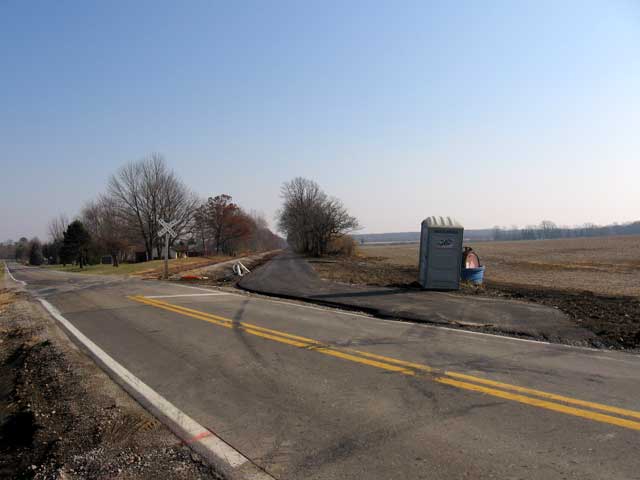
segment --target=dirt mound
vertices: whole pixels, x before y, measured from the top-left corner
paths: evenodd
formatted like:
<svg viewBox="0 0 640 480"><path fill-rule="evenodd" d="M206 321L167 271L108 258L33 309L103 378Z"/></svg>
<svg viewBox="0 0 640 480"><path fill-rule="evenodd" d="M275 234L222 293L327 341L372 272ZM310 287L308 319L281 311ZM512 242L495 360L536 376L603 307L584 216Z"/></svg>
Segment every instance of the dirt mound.
<svg viewBox="0 0 640 480"><path fill-rule="evenodd" d="M5 302L0 308L0 478L90 478L117 478L128 479L151 478L221 478L158 422L114 384L91 362L68 343L49 317L21 294L2 291L0 296ZM12 304L5 300L13 296Z"/></svg>

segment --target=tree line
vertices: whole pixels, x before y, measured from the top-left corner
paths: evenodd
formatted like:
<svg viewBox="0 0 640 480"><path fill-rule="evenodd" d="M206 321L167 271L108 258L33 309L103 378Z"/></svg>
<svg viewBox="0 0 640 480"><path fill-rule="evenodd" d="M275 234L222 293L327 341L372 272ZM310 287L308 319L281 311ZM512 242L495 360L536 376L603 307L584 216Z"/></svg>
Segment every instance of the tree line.
<svg viewBox="0 0 640 480"><path fill-rule="evenodd" d="M43 244L36 238L29 240L23 238L16 242L9 241L0 244L0 257L16 259L38 265L46 261L50 263L75 263L82 267L88 263L99 263L103 257L109 257L114 266L125 260L133 260L136 253L139 261L162 257L163 240L158 235L161 219L174 223L177 236L170 239L170 248L185 255L194 254L204 255L215 254L234 255L242 251L258 251L282 248L284 241L270 230L263 216L254 212L249 213L232 201L231 195L223 194L202 200L168 167L164 158L157 153L146 158L126 164L110 177L104 192L86 203L72 222L63 214L51 220L48 225L49 241Z"/></svg>
<svg viewBox="0 0 640 480"><path fill-rule="evenodd" d="M43 244L36 238L0 243L0 257L11 258L37 265L48 263L74 263L82 267L88 264L101 262L106 256L115 267L125 260L149 260L162 257L163 239L159 237L161 219L173 223L178 236L170 239L170 248L183 254L212 255L234 255L243 251L261 251L282 248L287 244L294 250L307 255L320 256L329 253L352 253L356 245L348 233L359 228L358 220L350 214L340 200L325 193L316 182L299 176L281 186L282 207L276 215L278 229L286 236L286 242L271 231L265 218L255 212L247 212L227 194L221 194L202 200L186 186L168 166L162 155L154 154L146 158L126 164L109 178L105 192L85 203L77 217L71 222L64 214L53 218L48 225L49 241Z"/></svg>
<svg viewBox="0 0 640 480"><path fill-rule="evenodd" d="M590 223L575 227L559 226L553 222L548 220L544 220L538 225L532 225L521 228L514 226L510 228L495 226L492 231L492 240L506 240L510 241L551 239L564 238L590 237L621 235L640 235L640 221L624 224L615 224L604 226L600 226Z"/></svg>

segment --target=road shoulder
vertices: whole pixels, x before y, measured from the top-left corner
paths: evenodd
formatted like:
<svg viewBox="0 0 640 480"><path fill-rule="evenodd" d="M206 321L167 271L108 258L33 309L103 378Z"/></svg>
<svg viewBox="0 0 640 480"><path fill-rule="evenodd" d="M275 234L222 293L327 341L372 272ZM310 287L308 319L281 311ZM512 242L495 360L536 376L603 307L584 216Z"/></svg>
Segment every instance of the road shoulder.
<svg viewBox="0 0 640 480"><path fill-rule="evenodd" d="M0 402L3 412L0 416L0 476L46 478L201 478L218 479L222 478L216 471L131 398L74 345L36 301L22 291L3 289L0 293L0 359L1 379Z"/></svg>

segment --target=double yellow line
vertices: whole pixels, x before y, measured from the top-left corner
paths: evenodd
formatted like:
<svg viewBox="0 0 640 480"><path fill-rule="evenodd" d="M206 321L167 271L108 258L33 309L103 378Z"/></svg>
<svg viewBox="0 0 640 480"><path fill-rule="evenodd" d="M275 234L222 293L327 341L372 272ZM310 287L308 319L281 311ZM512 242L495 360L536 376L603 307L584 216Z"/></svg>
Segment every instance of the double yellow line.
<svg viewBox="0 0 640 480"><path fill-rule="evenodd" d="M238 329L249 334L277 342L377 368L410 376L418 376L442 384L465 390L477 392L512 401L557 412L630 429L640 431L640 412L582 400L547 392L495 381L462 373L441 370L420 364L348 348L338 348L304 337L243 322L235 322L230 319L162 301L141 296L129 296L131 300L200 320L229 329Z"/></svg>

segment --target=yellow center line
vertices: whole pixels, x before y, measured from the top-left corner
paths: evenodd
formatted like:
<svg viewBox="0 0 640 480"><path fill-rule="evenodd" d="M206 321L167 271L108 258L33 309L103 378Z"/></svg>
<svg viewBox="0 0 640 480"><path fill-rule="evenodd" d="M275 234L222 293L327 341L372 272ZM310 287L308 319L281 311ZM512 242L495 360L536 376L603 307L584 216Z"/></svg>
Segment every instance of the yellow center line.
<svg viewBox="0 0 640 480"><path fill-rule="evenodd" d="M416 370L437 375L430 378L435 382L462 389L481 393L549 410L635 430L640 430L640 422L616 417L549 401L553 400L629 417L640 418L640 412L578 399L487 379L466 374L448 371L442 371L426 365L406 361L349 348L339 349L315 340L243 322L236 322L227 318L154 299L138 296L127 297L145 304L228 328L235 328L256 336L299 348L303 348L346 360L406 375L413 376L417 374ZM534 395L542 398L534 398L522 394Z"/></svg>
<svg viewBox="0 0 640 480"><path fill-rule="evenodd" d="M489 388L448 378L439 377L435 379L436 382L452 386L459 388L483 393L497 397L566 414L584 418L591 420L640 431L640 423L630 420L581 409L526 396Z"/></svg>
<svg viewBox="0 0 640 480"><path fill-rule="evenodd" d="M529 388L518 386L490 380L461 373L446 371L445 375L456 378L469 380L475 382L493 386L499 388L520 392L562 402L581 406L635 418L640 418L640 412L635 411L573 398L551 393Z"/></svg>
<svg viewBox="0 0 640 480"><path fill-rule="evenodd" d="M437 370L432 367L425 365L415 363L397 359L368 352L348 348L344 350L363 356L376 359L409 367L415 369L428 372L437 372Z"/></svg>

